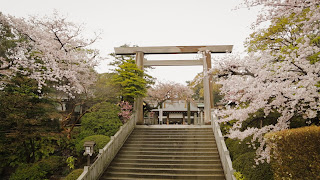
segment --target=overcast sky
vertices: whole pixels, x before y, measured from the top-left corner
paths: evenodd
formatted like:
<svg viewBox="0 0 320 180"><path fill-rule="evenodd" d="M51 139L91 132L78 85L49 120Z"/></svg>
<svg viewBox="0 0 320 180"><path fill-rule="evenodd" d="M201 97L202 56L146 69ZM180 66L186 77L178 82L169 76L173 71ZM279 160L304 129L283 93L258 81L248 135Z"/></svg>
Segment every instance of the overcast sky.
<svg viewBox="0 0 320 180"><path fill-rule="evenodd" d="M0 10L1 12L19 17L26 17L29 15L40 15L51 14L55 9L63 15L67 15L71 21L79 23L84 23L88 32L98 31L102 31L101 40L95 45L101 52L104 57L113 52L113 48L126 44L142 46L177 46L200 45L234 45L234 52L240 52L244 51L243 42L251 32L250 26L256 19L257 11L245 9L233 10L241 1L237 0L52 0L48 1L42 0L0 0ZM150 71L150 74L154 76L161 81L172 81L183 83L188 80L192 80L196 74L202 71L202 67L198 66L192 67L158 67ZM195 59L195 56L190 57L172 56L152 56L148 55L146 59ZM98 72L106 72L111 68L107 65L111 59L101 63L97 68Z"/></svg>

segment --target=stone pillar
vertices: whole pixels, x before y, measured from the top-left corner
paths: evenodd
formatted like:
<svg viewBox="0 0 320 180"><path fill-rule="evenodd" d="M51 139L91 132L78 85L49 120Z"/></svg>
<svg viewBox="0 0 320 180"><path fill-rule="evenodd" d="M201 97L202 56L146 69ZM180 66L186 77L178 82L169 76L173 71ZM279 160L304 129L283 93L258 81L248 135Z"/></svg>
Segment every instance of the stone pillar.
<svg viewBox="0 0 320 180"><path fill-rule="evenodd" d="M186 101L187 105L187 119L188 125L191 125L191 116L190 105L190 101L188 100Z"/></svg>
<svg viewBox="0 0 320 180"><path fill-rule="evenodd" d="M204 124L203 119L203 111L200 111L200 123L198 124L203 125Z"/></svg>
<svg viewBox="0 0 320 180"><path fill-rule="evenodd" d="M159 114L155 113L153 119L153 125L158 124L158 115Z"/></svg>
<svg viewBox="0 0 320 180"><path fill-rule="evenodd" d="M163 109L159 107L158 110L159 108L159 124L162 125L163 123Z"/></svg>
<svg viewBox="0 0 320 180"><path fill-rule="evenodd" d="M212 98L212 93L210 90L210 78L208 74L208 70L211 69L211 53L209 52L203 52L203 70L204 76L203 80L204 98L204 122L201 123L204 124L207 122L210 122L210 115L212 103L211 104Z"/></svg>
<svg viewBox="0 0 320 180"><path fill-rule="evenodd" d="M143 98L141 97L137 97L135 100L135 104L134 102L135 108L134 107L136 114L136 124L143 124ZM139 69L142 70L143 70L143 66L144 54L143 52L136 52L136 63Z"/></svg>
<svg viewBox="0 0 320 180"><path fill-rule="evenodd" d="M198 124L198 120L197 113L194 113L194 125L197 125Z"/></svg>
<svg viewBox="0 0 320 180"><path fill-rule="evenodd" d="M184 113L182 113L183 117L183 121L182 124L185 125L185 117Z"/></svg>

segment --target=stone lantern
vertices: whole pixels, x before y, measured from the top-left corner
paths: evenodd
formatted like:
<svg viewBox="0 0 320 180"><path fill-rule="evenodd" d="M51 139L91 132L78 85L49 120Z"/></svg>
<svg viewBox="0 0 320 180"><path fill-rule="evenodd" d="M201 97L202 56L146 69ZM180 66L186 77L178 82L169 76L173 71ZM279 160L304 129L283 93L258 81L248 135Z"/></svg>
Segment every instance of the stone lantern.
<svg viewBox="0 0 320 180"><path fill-rule="evenodd" d="M92 156L94 152L94 146L97 144L93 141L85 141L83 147L84 145L84 150L85 150L83 155L88 155L87 158L87 165L90 166L90 156Z"/></svg>

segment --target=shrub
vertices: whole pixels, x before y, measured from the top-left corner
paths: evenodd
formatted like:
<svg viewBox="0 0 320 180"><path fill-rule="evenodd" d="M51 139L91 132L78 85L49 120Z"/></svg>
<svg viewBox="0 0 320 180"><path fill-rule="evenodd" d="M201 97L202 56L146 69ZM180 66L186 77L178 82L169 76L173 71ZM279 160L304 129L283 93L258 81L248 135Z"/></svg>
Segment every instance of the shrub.
<svg viewBox="0 0 320 180"><path fill-rule="evenodd" d="M266 163L264 163L257 165L256 164L254 159L256 154L254 153L256 152L248 152L241 155L236 159L233 162L233 168L234 168L242 174L245 179L252 180L272 180L273 178L273 174L271 170L270 164Z"/></svg>
<svg viewBox="0 0 320 180"><path fill-rule="evenodd" d="M49 175L53 174L53 173L61 168L64 164L62 157L56 156L51 156L36 163L30 164L23 164L19 166L15 172L11 175L10 180L16 180L35 179L44 179Z"/></svg>
<svg viewBox="0 0 320 180"><path fill-rule="evenodd" d="M251 148L249 148L249 144L246 143L251 141L250 140L251 137L247 137L249 138L246 138L242 141L241 141L237 139L233 139L227 138L225 142L227 146L229 151L230 151L230 155L233 160L237 159L239 156L247 152L255 152L255 150Z"/></svg>
<svg viewBox="0 0 320 180"><path fill-rule="evenodd" d="M257 165L256 164L254 160L256 153L255 149L251 148L248 143L251 142L252 137L247 137L242 141L235 139L226 139L226 144L230 153L230 155L233 161L233 168L237 170L237 179L256 180L256 179L263 180L268 180L273 179L273 173L272 173L270 165L266 163L261 164ZM257 143L256 146L258 145Z"/></svg>
<svg viewBox="0 0 320 180"><path fill-rule="evenodd" d="M40 168L39 164L21 164L16 170L10 177L10 180L20 180L33 179L37 180L38 179L45 179L47 173Z"/></svg>
<svg viewBox="0 0 320 180"><path fill-rule="evenodd" d="M98 135L112 136L117 132L122 124L118 116L118 114L120 111L120 107L115 105L108 102L104 102L96 105L92 107L92 112L86 114L82 117L81 124L81 131L78 138L82 139L89 136L100 134Z"/></svg>
<svg viewBox="0 0 320 180"><path fill-rule="evenodd" d="M83 173L83 169L76 169L74 170L70 173L68 174L64 180L75 180Z"/></svg>
<svg viewBox="0 0 320 180"><path fill-rule="evenodd" d="M85 138L79 142L76 146L76 150L78 153L82 153L84 150L84 149L83 145L85 141L94 141L96 144L94 148L94 152L97 153L98 153L99 149L102 149L110 140L111 139L107 136L101 135L92 135L94 136L90 136Z"/></svg>
<svg viewBox="0 0 320 180"><path fill-rule="evenodd" d="M51 156L46 159L44 159L38 162L39 165L41 169L42 170L50 174L52 174L56 171L58 170L65 165L63 158L59 156Z"/></svg>
<svg viewBox="0 0 320 180"><path fill-rule="evenodd" d="M274 172L275 179L305 179L307 180L320 179L320 127L314 126L309 126L311 127L306 127L287 130L279 131L281 132L270 133L265 136L267 139L268 144L272 147L272 168Z"/></svg>

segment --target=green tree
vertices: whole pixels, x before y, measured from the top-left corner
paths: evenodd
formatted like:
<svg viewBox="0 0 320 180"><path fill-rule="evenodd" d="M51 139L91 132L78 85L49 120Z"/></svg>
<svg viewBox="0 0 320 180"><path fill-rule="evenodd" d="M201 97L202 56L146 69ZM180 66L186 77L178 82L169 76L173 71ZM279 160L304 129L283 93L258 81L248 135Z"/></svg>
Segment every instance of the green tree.
<svg viewBox="0 0 320 180"><path fill-rule="evenodd" d="M122 124L118 116L118 115L120 111L120 107L108 102L103 102L93 106L90 111L91 111L83 116L81 123L81 131L78 138L82 139L89 136L94 135L100 135L111 136L115 134L118 130Z"/></svg>
<svg viewBox="0 0 320 180"><path fill-rule="evenodd" d="M201 72L202 73L198 73L192 81L188 81L186 82L188 86L192 89L193 93L192 97L194 100L203 101L204 99L204 98L203 79L203 73ZM213 103L216 104L224 97L220 94L220 91L221 85L213 82L212 85L212 92L211 92L213 96ZM216 72L212 73L214 74L218 73Z"/></svg>
<svg viewBox="0 0 320 180"><path fill-rule="evenodd" d="M50 155L55 151L55 134L59 133L59 123L58 123L56 110L53 102L45 96L46 93L49 89L44 88L42 92L38 91L37 82L24 76L17 74L11 81L0 93L0 144L1 148L0 151L1 167L10 166L14 166L21 163L32 163Z"/></svg>
<svg viewBox="0 0 320 180"><path fill-rule="evenodd" d="M120 101L119 97L120 95L119 89L120 87L119 86L114 84L113 81L113 76L116 74L112 73L103 73L98 75L97 81L94 88L94 99L95 103L105 102L106 101L116 103Z"/></svg>
<svg viewBox="0 0 320 180"><path fill-rule="evenodd" d="M136 66L135 61L135 56L131 55L117 55L114 53L108 54L114 58L114 60L109 64L116 67L115 72L114 70L115 77L113 78L115 83L120 89L120 95L121 101L127 101L133 104L133 101L134 97L144 96L146 95L146 91L149 87L155 83L155 78L154 78L147 73L148 69L153 68L151 67L147 67L142 71ZM130 45L126 44L123 45L119 47L130 47ZM129 79L126 82L122 82L127 78ZM138 47L137 45L133 45L132 47ZM135 86L134 83L138 83Z"/></svg>
<svg viewBox="0 0 320 180"><path fill-rule="evenodd" d="M128 59L123 61L119 64L115 70L115 74L113 78L114 83L120 87L121 100L126 101L133 103L135 97L144 97L146 94L147 90L146 85L147 87L147 82L144 77L144 72L138 68L133 59Z"/></svg>

